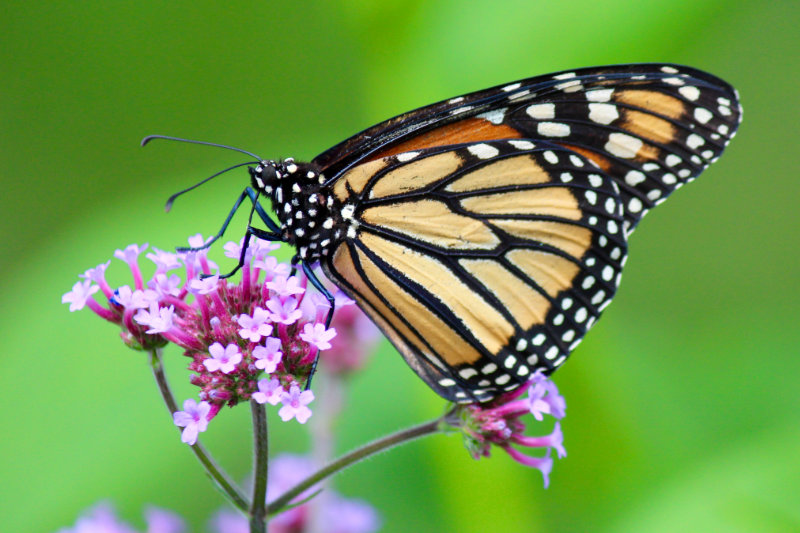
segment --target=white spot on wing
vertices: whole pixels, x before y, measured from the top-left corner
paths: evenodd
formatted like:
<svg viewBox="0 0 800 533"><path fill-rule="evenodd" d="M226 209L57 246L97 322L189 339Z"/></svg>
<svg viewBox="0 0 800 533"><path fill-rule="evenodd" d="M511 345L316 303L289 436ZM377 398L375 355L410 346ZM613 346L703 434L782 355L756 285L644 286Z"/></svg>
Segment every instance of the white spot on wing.
<svg viewBox="0 0 800 533"><path fill-rule="evenodd" d="M538 120L551 119L555 117L555 104L551 103L544 103L542 104L538 104L532 105L527 107L526 113L533 118Z"/></svg>
<svg viewBox="0 0 800 533"><path fill-rule="evenodd" d="M530 150L535 147L534 143L524 140L508 140L509 144L515 148L521 150Z"/></svg>
<svg viewBox="0 0 800 533"><path fill-rule="evenodd" d="M630 170L625 176L625 182L631 186L635 186L645 181L646 177L642 172L635 170Z"/></svg>
<svg viewBox="0 0 800 533"><path fill-rule="evenodd" d="M679 93L686 98L691 101L695 101L700 97L700 92L698 88L694 86L683 86L678 89Z"/></svg>
<svg viewBox="0 0 800 533"><path fill-rule="evenodd" d="M555 153L549 150L548 150L543 153L543 155L544 159L549 163L554 165L558 163L558 158Z"/></svg>
<svg viewBox="0 0 800 533"><path fill-rule="evenodd" d="M563 123L549 122L540 122L537 126L537 132L541 135L549 137L565 137L571 134L569 125Z"/></svg>
<svg viewBox="0 0 800 533"><path fill-rule="evenodd" d="M398 161L402 162L406 162L411 160L417 157L420 153L421 152L415 151L410 151L412 152L407 152L399 154L396 157Z"/></svg>
<svg viewBox="0 0 800 533"><path fill-rule="evenodd" d="M606 103L592 103L588 105L589 109L589 119L597 123L607 125L619 118L619 113L615 105Z"/></svg>
<svg viewBox="0 0 800 533"><path fill-rule="evenodd" d="M472 145L467 148L470 153L477 157L481 159L488 159L496 156L500 153L498 149L490 145L483 143Z"/></svg>
<svg viewBox="0 0 800 533"><path fill-rule="evenodd" d="M626 134L614 132L609 135L609 140L605 145L605 150L618 157L630 159L636 156L637 152L641 149L643 142L639 139Z"/></svg>
<svg viewBox="0 0 800 533"><path fill-rule="evenodd" d="M706 124L713 116L711 112L705 108L699 107L694 109L694 118L702 124Z"/></svg>
<svg viewBox="0 0 800 533"><path fill-rule="evenodd" d="M507 108L503 108L490 111L477 115L478 118L482 118L488 121L493 124L500 124L503 122Z"/></svg>
<svg viewBox="0 0 800 533"><path fill-rule="evenodd" d="M610 89L596 89L588 91L585 93L587 101L594 102L609 102L613 93L614 89L612 88Z"/></svg>
<svg viewBox="0 0 800 533"><path fill-rule="evenodd" d="M687 139L687 144L690 148L695 149L701 146L705 143L705 139L697 134L691 134Z"/></svg>

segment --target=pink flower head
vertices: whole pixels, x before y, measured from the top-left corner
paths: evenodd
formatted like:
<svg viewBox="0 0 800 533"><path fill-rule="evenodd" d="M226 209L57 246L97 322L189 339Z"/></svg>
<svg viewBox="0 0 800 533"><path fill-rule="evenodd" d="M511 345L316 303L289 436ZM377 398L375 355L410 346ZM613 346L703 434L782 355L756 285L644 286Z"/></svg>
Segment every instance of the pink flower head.
<svg viewBox="0 0 800 533"><path fill-rule="evenodd" d="M242 361L242 355L237 344L232 343L223 348L222 343L216 342L209 347L209 353L211 357L203 361L204 366L211 372L220 371L225 374L233 372L238 364Z"/></svg>
<svg viewBox="0 0 800 533"><path fill-rule="evenodd" d="M474 458L489 457L492 446L498 446L519 463L539 469L544 477L545 487L549 485L549 475L553 465L550 451L555 450L559 458L566 457L566 451L563 445L563 434L560 425L557 421L551 434L543 436L529 436L524 434L526 426L521 417L532 413L537 421L542 421L542 413L557 417L563 417L566 405L557 388L543 373L537 372L529 382L527 387L523 386L513 391L502 395L490 402L459 405L453 413L453 417L448 419L451 424L461 429L466 446ZM545 450L545 457L528 455L519 450L515 446ZM526 392L530 393L528 398L519 399ZM539 402L545 402L547 409L541 406ZM532 410L534 404L538 407Z"/></svg>
<svg viewBox="0 0 800 533"><path fill-rule="evenodd" d="M310 390L303 390L302 392L297 384L292 384L289 391L282 394L281 399L282 406L278 413L282 420L286 422L293 418L297 419L299 423L304 424L311 416L311 411L307 406L314 398L314 393Z"/></svg>
<svg viewBox="0 0 800 533"><path fill-rule="evenodd" d="M114 290L108 284L104 275L110 263L103 263L83 274L83 279L61 298L73 311L87 306L96 314L120 328L122 341L132 348L150 351L170 343L178 345L189 360L190 382L199 388L199 399L211 405L211 418L225 405L232 406L251 400L278 405L284 400L284 415L304 422L310 414L307 405L313 396L290 386L307 382L311 362L319 349L330 345L334 331L317 324L327 315L327 302L315 291L306 287L306 277L289 275L290 266L266 255L276 245L252 239L253 264L260 260L261 267L243 269L240 281L220 280L218 276L203 277L211 271L205 250L172 254L154 248L148 256L157 266L150 280L143 280L136 262L146 247L131 245L115 254L130 265L134 281ZM192 246L202 246L205 240L198 234L189 239ZM184 273L169 272L179 264L178 257L183 259ZM241 244L225 248L233 255L241 250ZM107 301L102 303L95 296L100 291ZM301 308L300 302L311 303Z"/></svg>
<svg viewBox="0 0 800 533"><path fill-rule="evenodd" d="M264 346L256 346L253 350L253 357L256 359L255 364L256 368L263 370L268 374L275 372L283 354L280 350L281 346L281 341L273 337L267 337Z"/></svg>
<svg viewBox="0 0 800 533"><path fill-rule="evenodd" d="M260 307L256 307L253 312L252 316L244 314L240 315L237 319L238 324L240 325L239 334L241 337L256 343L260 341L262 337L265 337L271 334L273 329L270 321L270 314L264 309Z"/></svg>
<svg viewBox="0 0 800 533"><path fill-rule="evenodd" d="M258 381L258 392L252 393L252 398L257 402L261 404L268 403L272 405L277 405L281 400L284 391L279 379L275 377L271 378L265 378Z"/></svg>
<svg viewBox="0 0 800 533"><path fill-rule="evenodd" d="M208 418L211 408L210 404L206 401L202 401L198 404L194 399L187 399L183 405L183 411L178 411L173 414L174 424L179 427L184 427L181 438L182 442L193 445L197 442L198 433L206 431L208 424Z"/></svg>
<svg viewBox="0 0 800 533"><path fill-rule="evenodd" d="M298 336L303 340L321 350L332 348L330 342L336 335L336 331L334 328L326 329L324 324L318 323L313 325L309 323L304 324L303 332Z"/></svg>
<svg viewBox="0 0 800 533"><path fill-rule="evenodd" d="M85 279L87 280L76 282L71 291L66 293L62 297L62 303L70 303L69 311L72 312L82 309L86 304L87 300L95 293L99 290L99 286L95 285L91 279Z"/></svg>

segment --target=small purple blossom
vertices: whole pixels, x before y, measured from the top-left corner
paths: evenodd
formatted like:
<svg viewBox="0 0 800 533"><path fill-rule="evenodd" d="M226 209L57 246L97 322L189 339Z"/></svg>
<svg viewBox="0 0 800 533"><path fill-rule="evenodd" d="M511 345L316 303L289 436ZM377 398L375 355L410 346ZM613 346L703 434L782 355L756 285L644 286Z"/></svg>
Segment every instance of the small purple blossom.
<svg viewBox="0 0 800 533"><path fill-rule="evenodd" d="M276 258L272 256L268 256L262 259L257 259L253 261L253 266L264 271L267 279L272 279L277 276L288 276L291 270L288 264L278 262Z"/></svg>
<svg viewBox="0 0 800 533"><path fill-rule="evenodd" d="M107 502L101 502L85 512L76 522L74 528L62 528L57 533L137 533L134 528L117 517L113 506ZM151 506L145 510L146 533L184 533L186 529L185 521L176 514L166 510Z"/></svg>
<svg viewBox="0 0 800 533"><path fill-rule="evenodd" d="M124 261L130 265L137 265L138 256L145 251L149 244L146 243L140 246L133 244L128 246L123 250L119 250L119 249L114 252L114 257Z"/></svg>
<svg viewBox="0 0 800 533"><path fill-rule="evenodd" d="M80 275L82 278L98 282L104 281L105 277L105 272L110 265L111 261L109 261L100 264L93 268L86 270L84 274Z"/></svg>
<svg viewBox="0 0 800 533"><path fill-rule="evenodd" d="M280 403L284 391L279 379L276 376L271 378L265 378L258 381L258 392L252 393L252 398L257 402L262 404L267 403L274 405Z"/></svg>
<svg viewBox="0 0 800 533"><path fill-rule="evenodd" d="M303 390L302 392L297 384L292 384L289 391L282 394L281 399L282 406L278 414L284 422L291 420L292 418L296 418L300 424L304 424L310 417L312 413L307 406L314 398L314 393L310 390Z"/></svg>
<svg viewBox="0 0 800 533"><path fill-rule="evenodd" d="M211 372L220 371L226 374L233 372L238 364L242 361L242 355L237 344L232 343L223 348L222 343L216 342L209 347L209 353L211 357L203 361L204 366Z"/></svg>
<svg viewBox="0 0 800 533"><path fill-rule="evenodd" d="M149 334L155 334L167 332L172 328L173 324L174 306L158 308L158 302L150 302L149 311L142 309L134 316L134 320L138 323L144 326L149 326L149 330L145 331Z"/></svg>
<svg viewBox="0 0 800 533"><path fill-rule="evenodd" d="M381 520L374 508L362 500L350 499L345 499L334 493L330 495L322 512L323 520L326 525L326 530L332 533L370 533L380 530Z"/></svg>
<svg viewBox="0 0 800 533"><path fill-rule="evenodd" d="M181 279L178 275L174 274L167 275L166 273L160 272L155 274L154 278L148 282L148 287L156 292L159 297L164 297L169 296L178 297L181 292L180 287Z"/></svg>
<svg viewBox="0 0 800 533"><path fill-rule="evenodd" d="M145 510L144 514L147 525L147 533L182 533L186 531L186 525L183 519L175 513L153 506L148 506Z"/></svg>
<svg viewBox="0 0 800 533"><path fill-rule="evenodd" d="M318 323L313 325L309 323L304 325L303 332L298 336L303 340L321 350L332 348L330 342L336 335L336 331L334 328L326 329L324 324Z"/></svg>
<svg viewBox="0 0 800 533"><path fill-rule="evenodd" d="M189 283L189 291L195 294L205 295L216 291L219 280L219 274L215 274L211 276L191 279Z"/></svg>
<svg viewBox="0 0 800 533"><path fill-rule="evenodd" d="M267 303L267 307L270 312L269 316L272 321L275 322L287 325L291 325L301 318L303 312L298 307L298 300L293 297L288 297L285 301L281 302L280 300L274 298L270 298Z"/></svg>
<svg viewBox="0 0 800 533"><path fill-rule="evenodd" d="M180 260L176 254L164 251L157 248L153 247L153 252L147 254L146 257L155 263L158 273L164 273L174 269L177 269L181 267Z"/></svg>
<svg viewBox="0 0 800 533"><path fill-rule="evenodd" d="M557 388L554 383L550 380L539 370L533 376L529 382L530 386L528 391L530 407L530 411L538 421L543 421L543 414L548 414L559 420L565 416L566 403L563 397L559 393Z"/></svg>
<svg viewBox="0 0 800 533"><path fill-rule="evenodd" d="M271 281L266 282L266 287L275 293L281 299L291 296L297 296L301 295L305 292L305 288L301 286L299 278L296 276L276 276Z"/></svg>
<svg viewBox="0 0 800 533"><path fill-rule="evenodd" d="M86 304L87 300L95 293L99 290L99 286L95 285L91 279L87 279L83 281L76 282L71 291L66 293L62 297L62 303L70 303L69 311L72 312L82 309Z"/></svg>
<svg viewBox="0 0 800 533"><path fill-rule="evenodd" d="M264 346L256 346L253 350L253 356L256 360L254 364L258 368L265 371L268 374L275 372L283 354L280 350L281 346L281 341L273 337L267 337Z"/></svg>
<svg viewBox="0 0 800 533"><path fill-rule="evenodd" d="M237 319L238 324L242 327L239 330L239 335L243 338L256 343L260 341L262 337L268 336L272 331L272 326L269 322L270 318L269 312L260 307L256 307L253 312L252 316L244 314L240 315Z"/></svg>
<svg viewBox="0 0 800 533"><path fill-rule="evenodd" d="M148 309L152 304L157 303L158 295L155 291L149 289L145 290L132 290L128 285L124 285L115 290L115 299L118 304L128 309Z"/></svg>
<svg viewBox="0 0 800 533"><path fill-rule="evenodd" d="M183 411L176 411L173 415L174 424L180 427L184 427L181 438L182 442L193 445L197 442L198 433L206 431L208 424L208 416L211 410L210 404L206 401L202 401L198 404L194 399L187 399L183 405Z"/></svg>

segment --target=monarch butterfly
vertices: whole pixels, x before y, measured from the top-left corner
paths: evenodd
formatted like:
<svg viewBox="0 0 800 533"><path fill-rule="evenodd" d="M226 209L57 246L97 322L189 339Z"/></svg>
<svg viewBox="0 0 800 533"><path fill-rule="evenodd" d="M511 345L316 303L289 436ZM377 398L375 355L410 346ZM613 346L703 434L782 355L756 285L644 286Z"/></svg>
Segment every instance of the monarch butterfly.
<svg viewBox="0 0 800 533"><path fill-rule="evenodd" d="M251 185L241 194L218 236L247 196L270 231L248 226L246 244L251 235L285 242L297 248L295 263L300 263L313 284L333 300L308 266L319 262L327 277L358 303L388 337L414 371L439 395L454 402L487 401L526 382L537 369L550 374L565 361L613 298L626 257L628 237L646 212L715 162L736 132L742 114L737 92L724 81L697 69L671 64L629 64L567 71L521 80L432 104L377 124L323 152L308 163L267 160L240 149L257 160L232 167L250 165ZM257 202L261 194L270 200L277 224Z"/></svg>

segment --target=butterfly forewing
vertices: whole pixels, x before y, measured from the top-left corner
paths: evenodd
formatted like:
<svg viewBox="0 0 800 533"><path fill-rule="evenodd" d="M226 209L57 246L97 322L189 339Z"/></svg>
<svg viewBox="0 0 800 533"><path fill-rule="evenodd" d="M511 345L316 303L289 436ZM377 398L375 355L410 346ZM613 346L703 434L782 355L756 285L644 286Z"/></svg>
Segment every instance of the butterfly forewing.
<svg viewBox="0 0 800 533"><path fill-rule="evenodd" d="M589 161L575 153L551 143L513 139L425 149L381 158L349 171L335 190L344 205L353 205L357 231L330 255L324 265L328 275L348 292L382 328L418 374L443 396L456 401L486 400L520 385L538 368L549 372L561 364L615 293L626 248L622 227L622 210L616 185Z"/></svg>
<svg viewBox="0 0 800 533"><path fill-rule="evenodd" d="M594 161L618 184L625 208L626 228L630 232L648 210L665 199L674 190L693 179L718 157L735 133L741 118L737 92L725 82L709 74L689 67L660 64L642 64L581 69L531 78L454 98L421 108L372 127L319 155L314 161L327 169L329 179L366 160L417 149L504 138L545 139L571 149Z"/></svg>

